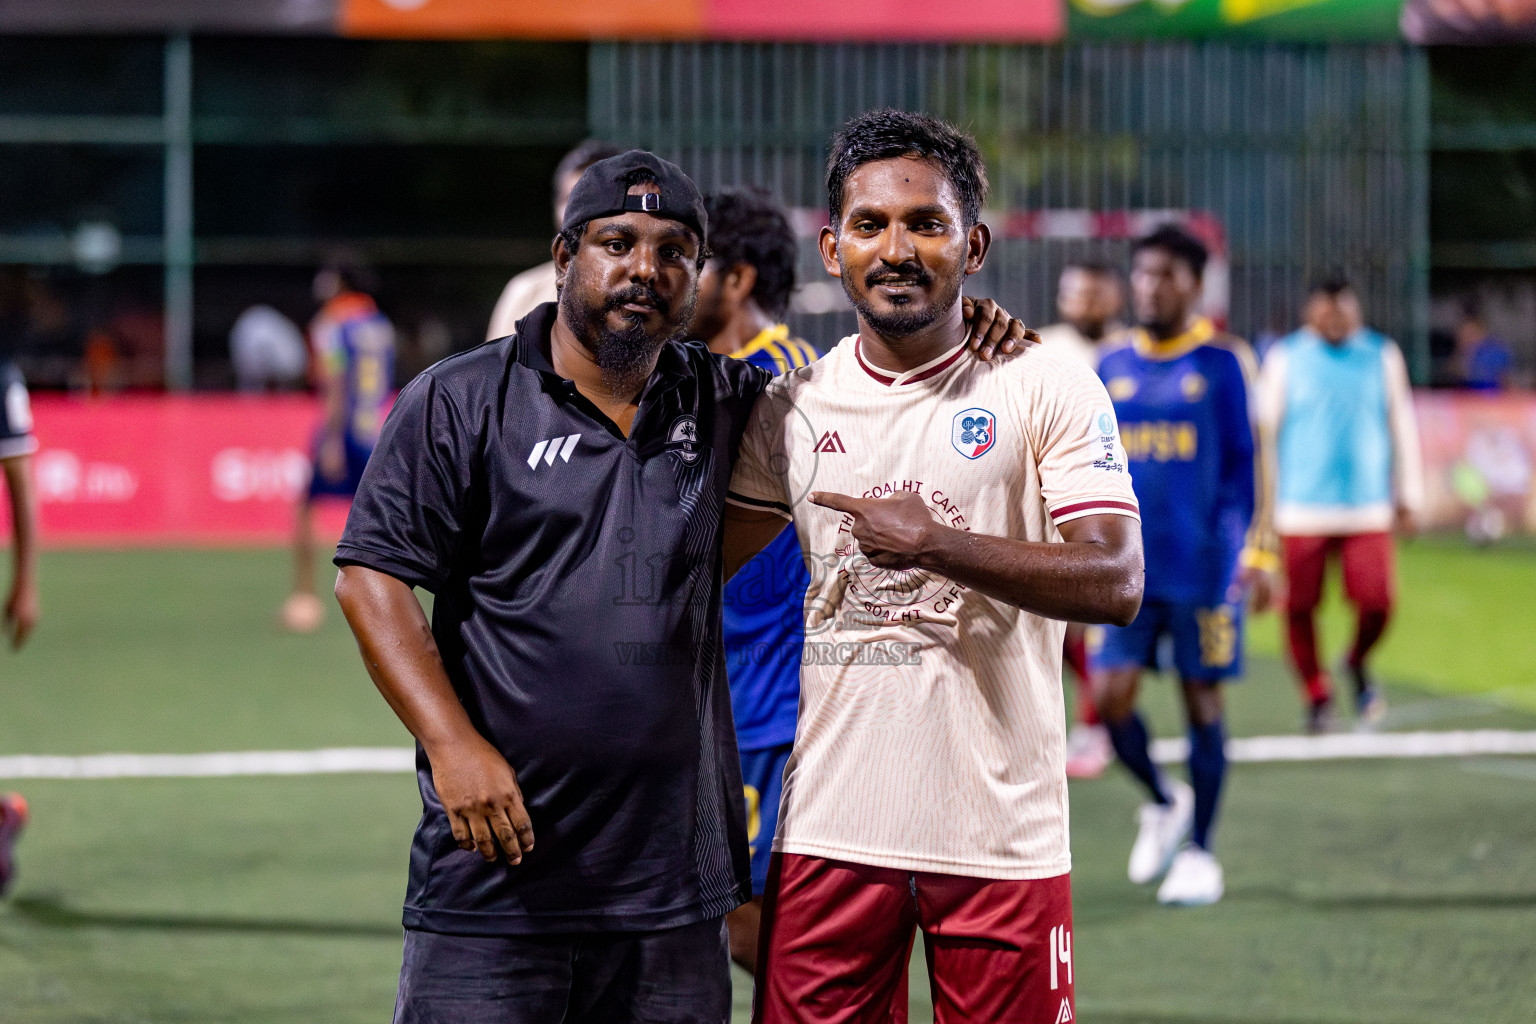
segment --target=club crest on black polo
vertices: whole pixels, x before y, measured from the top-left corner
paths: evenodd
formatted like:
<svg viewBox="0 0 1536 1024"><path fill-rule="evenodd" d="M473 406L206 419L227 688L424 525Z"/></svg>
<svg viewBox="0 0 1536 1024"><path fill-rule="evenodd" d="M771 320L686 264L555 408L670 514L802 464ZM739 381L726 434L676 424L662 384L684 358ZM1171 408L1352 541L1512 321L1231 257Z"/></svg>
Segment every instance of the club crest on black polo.
<svg viewBox="0 0 1536 1024"><path fill-rule="evenodd" d="M695 417L689 413L676 418L668 433L667 450L676 455L686 464L692 464L699 458L700 450L697 435L697 426Z"/></svg>
<svg viewBox="0 0 1536 1024"><path fill-rule="evenodd" d="M953 445L960 454L969 459L976 459L992 448L995 442L995 417L990 411L979 408L968 408L956 414L952 422L951 439Z"/></svg>

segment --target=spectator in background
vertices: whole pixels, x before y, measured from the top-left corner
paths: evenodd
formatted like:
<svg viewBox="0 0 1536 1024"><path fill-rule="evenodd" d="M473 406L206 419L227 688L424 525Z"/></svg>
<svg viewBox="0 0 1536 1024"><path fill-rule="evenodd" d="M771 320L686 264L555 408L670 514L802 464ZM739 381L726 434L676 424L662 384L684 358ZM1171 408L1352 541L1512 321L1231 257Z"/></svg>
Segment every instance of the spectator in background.
<svg viewBox="0 0 1536 1024"><path fill-rule="evenodd" d="M514 334L516 322L538 305L557 300L555 263L551 260L514 276L505 287L493 311L487 332L486 341ZM601 160L616 156L623 152L620 148L604 142L589 139L581 143L562 158L553 177L553 207L555 228L559 230L571 191L586 169Z"/></svg>
<svg viewBox="0 0 1536 1024"><path fill-rule="evenodd" d="M367 283L360 268L334 264L319 271L314 281L314 298L323 304L310 329L315 378L323 398L325 416L314 443L311 480L296 510L293 589L282 610L281 623L292 632L309 633L319 627L324 617L324 606L315 592L312 507L317 499L327 497L352 499L379 435L393 386L395 337L392 325L365 290Z"/></svg>
<svg viewBox="0 0 1536 1024"><path fill-rule="evenodd" d="M1062 321L1040 329L1041 343L1072 354L1097 371L1102 341L1123 332L1124 291L1117 271L1105 264L1085 261L1068 264L1063 270L1058 284L1057 309ZM1091 688L1085 626L1069 623L1064 644L1064 659L1071 667L1077 682L1076 712L1078 719L1068 733L1066 751L1066 774L1075 778L1093 778L1103 774L1115 756L1109 734L1098 716Z"/></svg>
<svg viewBox="0 0 1536 1024"><path fill-rule="evenodd" d="M1124 304L1124 293L1119 275L1113 268L1101 263L1083 261L1070 263L1063 269L1058 286L1057 309L1062 321L1039 329L1042 344L1071 352L1096 371L1099 360L1099 346L1106 339L1120 334L1125 328L1120 320Z"/></svg>
<svg viewBox="0 0 1536 1024"><path fill-rule="evenodd" d="M1469 303L1464 309L1463 316L1455 335L1456 344L1452 359L1453 378L1462 386L1474 390L1500 390L1510 386L1513 367L1513 355L1507 343L1489 331L1476 307Z"/></svg>
<svg viewBox="0 0 1536 1024"><path fill-rule="evenodd" d="M239 389L256 392L296 385L304 378L307 363L307 353L302 332L292 321L270 305L256 304L244 310L231 329L229 340L231 357Z"/></svg>
<svg viewBox="0 0 1536 1024"><path fill-rule="evenodd" d="M1354 684L1357 715L1362 724L1379 720L1386 707L1369 674L1365 660L1386 629L1394 599L1393 526L1411 532L1424 504L1422 467L1408 374L1397 344L1365 326L1357 294L1343 277L1331 277L1313 286L1305 310L1306 325L1273 347L1260 373L1259 406L1263 436L1274 449L1278 473L1278 498L1275 515L1288 582L1287 612L1291 656L1308 701L1307 727L1314 734L1328 728L1332 698L1330 679L1319 663L1315 622L1327 561L1335 555L1342 564L1345 592L1357 609L1357 633L1344 665Z"/></svg>

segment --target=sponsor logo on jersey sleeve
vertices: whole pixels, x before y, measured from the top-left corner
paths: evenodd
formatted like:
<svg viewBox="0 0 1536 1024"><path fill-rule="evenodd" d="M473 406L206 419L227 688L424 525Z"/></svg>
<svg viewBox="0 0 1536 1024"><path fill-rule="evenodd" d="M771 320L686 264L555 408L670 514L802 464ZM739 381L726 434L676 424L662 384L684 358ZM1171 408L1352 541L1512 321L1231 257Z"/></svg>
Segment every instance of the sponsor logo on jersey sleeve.
<svg viewBox="0 0 1536 1024"><path fill-rule="evenodd" d="M956 414L952 422L951 439L953 445L960 454L969 459L977 459L993 447L996 439L996 418L990 411L979 408L968 408Z"/></svg>
<svg viewBox="0 0 1536 1024"><path fill-rule="evenodd" d="M1092 464L1093 468L1119 473L1128 472L1125 450L1122 446L1118 429L1112 412L1105 410L1100 412L1092 418L1089 430L1089 439L1096 446L1095 458Z"/></svg>

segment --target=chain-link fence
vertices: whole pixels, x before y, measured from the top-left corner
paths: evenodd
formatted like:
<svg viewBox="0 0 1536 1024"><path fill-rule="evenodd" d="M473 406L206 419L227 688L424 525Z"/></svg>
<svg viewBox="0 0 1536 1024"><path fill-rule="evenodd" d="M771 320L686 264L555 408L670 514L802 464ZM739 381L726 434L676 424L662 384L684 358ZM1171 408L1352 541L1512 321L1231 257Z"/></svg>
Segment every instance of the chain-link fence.
<svg viewBox="0 0 1536 1024"><path fill-rule="evenodd" d="M849 116L881 105L927 110L971 130L981 144L993 186L989 217L999 240L972 293L991 294L1033 324L1054 319L1053 299L1058 272L1072 258L1125 264L1130 233L1159 218L1192 218L1225 253L1226 295L1213 296L1236 332L1258 338L1292 328L1308 281L1338 268L1354 279L1373 323L1402 340L1418 375L1427 370L1427 71L1423 53L1397 45L1267 46L1172 42L1048 47L964 45L605 44L592 47L588 118L594 134L653 149L680 163L707 189L747 183L763 185L793 208L824 211L823 170L829 137ZM853 328L852 314L828 292L807 232L801 279L816 285L798 300L792 326L823 347Z"/></svg>

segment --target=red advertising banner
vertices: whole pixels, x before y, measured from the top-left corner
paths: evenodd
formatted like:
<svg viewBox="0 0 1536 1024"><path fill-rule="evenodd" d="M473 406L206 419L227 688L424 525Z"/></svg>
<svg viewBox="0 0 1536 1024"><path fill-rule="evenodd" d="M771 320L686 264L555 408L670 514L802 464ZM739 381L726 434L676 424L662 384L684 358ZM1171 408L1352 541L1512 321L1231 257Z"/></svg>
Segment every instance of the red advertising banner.
<svg viewBox="0 0 1536 1024"><path fill-rule="evenodd" d="M52 547L105 545L148 546L286 543L291 533L294 503L308 480L310 439L321 415L317 401L307 396L143 396L93 400L38 394L32 404L40 448L33 463L40 504L43 542ZM1511 532L1536 533L1536 394L1420 391L1415 394L1429 497L1428 526L1466 531L1476 539L1493 539ZM321 534L338 534L347 510L344 501L321 506ZM10 535L5 503L0 503L0 529Z"/></svg>
<svg viewBox="0 0 1536 1024"><path fill-rule="evenodd" d="M34 426L41 447L32 464L40 502L41 536L46 546L272 544L285 542L292 532L294 503L308 481L310 439L321 417L318 402L307 396L120 397L94 400L38 394L33 399ZM345 503L332 503L321 512L321 534L337 532L345 518Z"/></svg>
<svg viewBox="0 0 1536 1024"><path fill-rule="evenodd" d="M1427 526L1462 529L1475 541L1493 541L1511 532L1536 533L1536 409L1536 394L1525 392L1476 392L1418 391L1414 400L1420 429L1428 500Z"/></svg>
<svg viewBox="0 0 1536 1024"><path fill-rule="evenodd" d="M961 4L936 4L923 0L785 0L773 5L754 0L567 0L561 3L539 3L526 0L340 0L339 27L348 36L424 38L683 38L803 41L925 41L1052 42L1061 39L1066 22L1061 0L974 0Z"/></svg>
<svg viewBox="0 0 1536 1024"><path fill-rule="evenodd" d="M340 32L346 36L461 39L482 38L696 38L704 35L703 7L709 0L563 0L557 3L543 3L532 0L341 0L339 19Z"/></svg>
<svg viewBox="0 0 1536 1024"><path fill-rule="evenodd" d="M783 0L769 5L758 0L703 0L705 35L710 38L785 41L853 40L858 41L938 41L1049 42L1061 39L1066 18L1059 0L971 0L962 4L936 4L928 0Z"/></svg>

